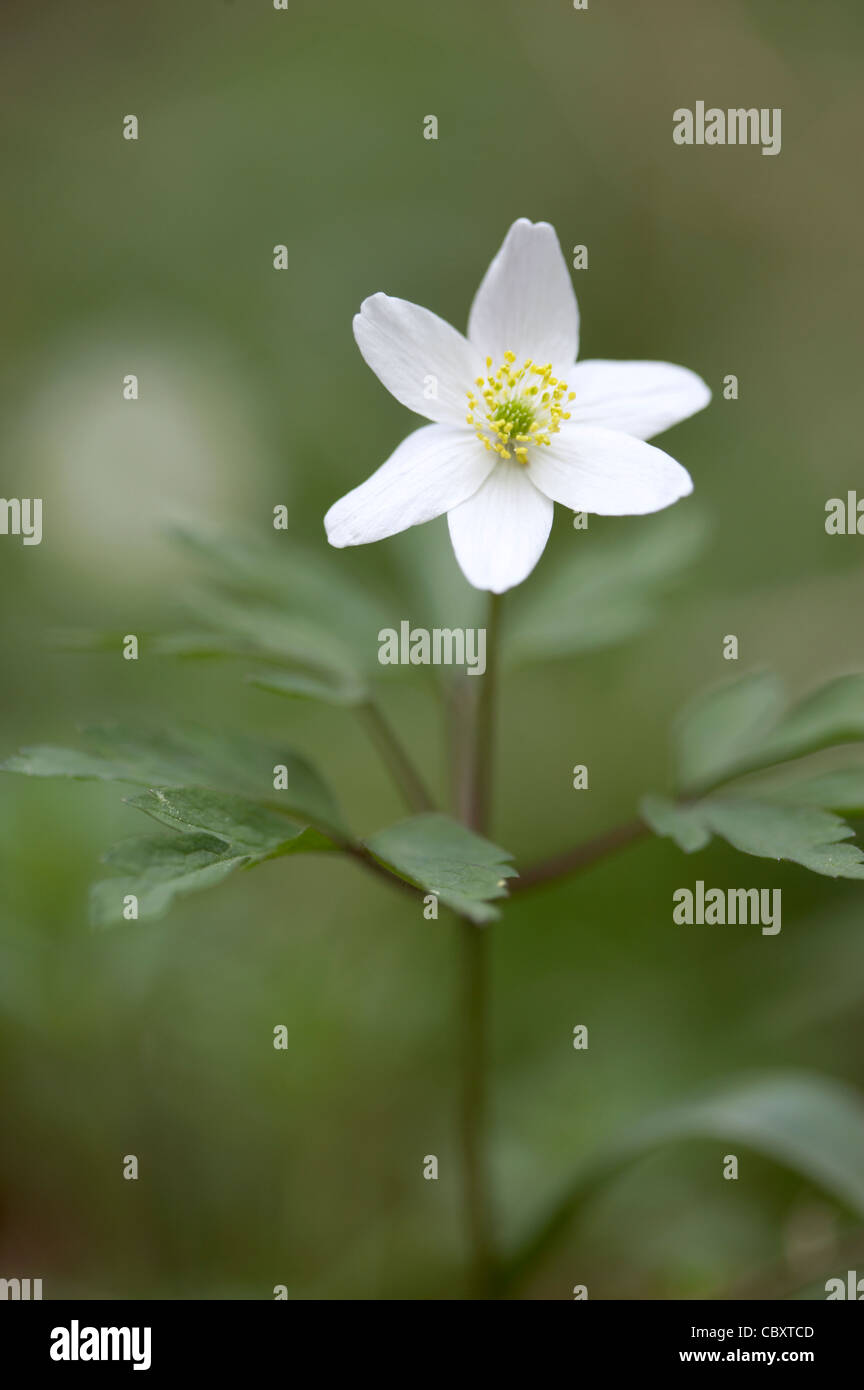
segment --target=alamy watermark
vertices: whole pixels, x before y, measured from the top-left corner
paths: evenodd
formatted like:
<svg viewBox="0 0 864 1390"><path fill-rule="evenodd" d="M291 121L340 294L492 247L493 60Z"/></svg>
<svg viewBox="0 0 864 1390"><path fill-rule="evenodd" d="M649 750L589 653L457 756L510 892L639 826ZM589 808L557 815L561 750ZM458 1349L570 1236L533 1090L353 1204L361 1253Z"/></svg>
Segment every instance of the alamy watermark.
<svg viewBox="0 0 864 1390"><path fill-rule="evenodd" d="M0 535L13 535L21 537L24 545L39 545L42 539L42 498L0 498Z"/></svg>
<svg viewBox="0 0 864 1390"><path fill-rule="evenodd" d="M782 146L782 108L706 108L704 101L696 101L695 110L680 107L673 112L673 141L679 145L761 145L763 155L778 155Z"/></svg>
<svg viewBox="0 0 864 1390"><path fill-rule="evenodd" d="M467 666L467 675L483 675L486 669L486 629L439 629L412 628L409 620L401 620L398 632L395 628L381 629L378 634L378 660L380 664L443 665Z"/></svg>
<svg viewBox="0 0 864 1390"><path fill-rule="evenodd" d="M826 1281L825 1286L827 1300L845 1300L864 1301L864 1277L860 1278L856 1270L848 1270L845 1279L838 1277L830 1278Z"/></svg>
<svg viewBox="0 0 864 1390"><path fill-rule="evenodd" d="M73 1319L69 1327L57 1326L51 1330L50 1358L55 1361L131 1361L133 1370L148 1370L151 1365L151 1328L80 1326L78 1319Z"/></svg>
<svg viewBox="0 0 864 1390"><path fill-rule="evenodd" d="M673 922L680 924L712 925L741 924L761 925L763 935L774 935L781 931L781 889L727 889L711 888L706 890L704 881L696 881L695 889L679 888L673 892Z"/></svg>
<svg viewBox="0 0 864 1390"><path fill-rule="evenodd" d="M825 504L826 517L825 530L828 535L864 535L864 498L859 499L856 491L850 490L845 498L829 498Z"/></svg>
<svg viewBox="0 0 864 1390"><path fill-rule="evenodd" d="M22 1279L17 1278L0 1278L0 1300L23 1301L37 1301L42 1300L42 1278L26 1278Z"/></svg>

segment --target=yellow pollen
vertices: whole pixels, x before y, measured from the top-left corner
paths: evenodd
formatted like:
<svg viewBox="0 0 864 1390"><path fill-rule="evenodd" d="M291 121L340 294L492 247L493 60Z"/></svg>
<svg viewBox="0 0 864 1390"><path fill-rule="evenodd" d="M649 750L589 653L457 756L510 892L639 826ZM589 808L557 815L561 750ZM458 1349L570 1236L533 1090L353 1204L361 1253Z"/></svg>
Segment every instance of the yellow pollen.
<svg viewBox="0 0 864 1390"><path fill-rule="evenodd" d="M472 390L466 393L470 413L466 417L466 422L473 427L478 438L487 450L492 450L505 460L514 457L523 467L529 463L529 446L548 446L563 421L571 418L562 406L575 398L566 383L553 376L551 363L541 365L528 358L518 367L515 352L507 349L500 364L493 372L493 357L484 359L488 375L476 377L475 384L480 390L480 401Z"/></svg>

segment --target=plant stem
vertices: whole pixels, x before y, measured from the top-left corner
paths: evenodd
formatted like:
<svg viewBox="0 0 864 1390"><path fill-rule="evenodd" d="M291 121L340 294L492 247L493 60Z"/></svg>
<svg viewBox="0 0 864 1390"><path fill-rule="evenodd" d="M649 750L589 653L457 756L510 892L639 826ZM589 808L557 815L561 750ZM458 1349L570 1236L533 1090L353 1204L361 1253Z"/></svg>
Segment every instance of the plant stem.
<svg viewBox="0 0 864 1390"><path fill-rule="evenodd" d="M350 840L343 840L338 842L340 849L374 875L382 879L403 892L407 892L416 899L422 900L425 891L402 878L379 862L369 850L361 842Z"/></svg>
<svg viewBox="0 0 864 1390"><path fill-rule="evenodd" d="M420 775L392 726L375 703L368 701L358 705L357 710L393 779L411 810L418 813L435 809L435 804Z"/></svg>
<svg viewBox="0 0 864 1390"><path fill-rule="evenodd" d="M466 693L464 704L468 718L468 737L462 753L462 776L459 797L459 812L462 820L470 828L482 834L488 833L491 811L491 791L495 737L498 653L501 599L499 595L490 594L486 624L486 671L478 678L465 677ZM476 678L480 689L468 691L467 687Z"/></svg>
<svg viewBox="0 0 864 1390"><path fill-rule="evenodd" d="M487 1299L493 1296L496 1263L493 1243L487 1155L487 1043L489 987L489 937L486 930L464 920L458 925L462 939L462 1088L461 1121L465 1211L470 1251L470 1285L473 1298ZM486 668L476 692L469 688L467 676L460 703L463 718L459 751L457 787L458 812L464 824L481 834L487 832L491 808L492 765L495 735L497 668L500 597L490 594L486 631Z"/></svg>
<svg viewBox="0 0 864 1390"><path fill-rule="evenodd" d="M486 1078L486 1044L488 1001L488 936L485 930L465 920L458 923L462 939L462 1068L461 1135L465 1213L470 1256L470 1293L474 1299L488 1299L491 1295L494 1265L486 1154L487 1093Z"/></svg>
<svg viewBox="0 0 864 1390"><path fill-rule="evenodd" d="M509 883L509 893L513 895L561 878L590 866L606 856L635 842L651 833L646 823L637 818L605 832L574 848L529 867Z"/></svg>
<svg viewBox="0 0 864 1390"><path fill-rule="evenodd" d="M652 832L646 821L636 818L611 829L575 847L529 867L509 884L509 895L518 894L537 886L560 879L590 866L601 859L650 835ZM716 791L737 783L743 774L736 772L703 785L697 793L690 789L678 797L681 804L686 806Z"/></svg>

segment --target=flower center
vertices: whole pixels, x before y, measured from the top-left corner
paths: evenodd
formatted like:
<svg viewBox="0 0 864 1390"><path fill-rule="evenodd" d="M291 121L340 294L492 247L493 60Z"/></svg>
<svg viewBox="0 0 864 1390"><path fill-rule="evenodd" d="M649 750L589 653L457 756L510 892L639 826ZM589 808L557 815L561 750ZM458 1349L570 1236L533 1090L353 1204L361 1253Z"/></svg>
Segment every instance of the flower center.
<svg viewBox="0 0 864 1390"><path fill-rule="evenodd" d="M506 460L514 456L523 465L528 463L527 445L550 445L552 435L559 430L561 421L571 418L562 406L574 398L566 383L553 376L551 364L539 365L528 358L521 367L515 367L516 357L512 351L506 351L503 363L492 373L493 359L486 357L487 376L475 379L476 389L466 392L470 411L466 420L487 449L493 450Z"/></svg>

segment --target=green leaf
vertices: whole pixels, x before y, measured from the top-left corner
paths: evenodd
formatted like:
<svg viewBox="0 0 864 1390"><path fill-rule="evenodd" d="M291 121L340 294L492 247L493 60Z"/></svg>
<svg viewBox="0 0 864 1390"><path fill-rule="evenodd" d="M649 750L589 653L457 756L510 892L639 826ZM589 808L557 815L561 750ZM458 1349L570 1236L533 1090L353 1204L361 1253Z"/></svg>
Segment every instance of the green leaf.
<svg viewBox="0 0 864 1390"><path fill-rule="evenodd" d="M47 778L69 778L87 780L134 780L133 776L123 779L119 775L116 763L83 751L46 745L38 745L24 748L0 764L0 770L31 776Z"/></svg>
<svg viewBox="0 0 864 1390"><path fill-rule="evenodd" d="M337 849L333 841L316 831L258 803L193 787L152 789L128 799L129 804L182 833L131 838L111 848L103 858L112 876L93 885L91 892L91 916L95 926L108 926L123 922L123 899L130 893L138 898L139 919L151 919L163 915L178 896L215 886L237 868L253 866L285 854Z"/></svg>
<svg viewBox="0 0 864 1390"><path fill-rule="evenodd" d="M245 795L255 800L266 800L286 811L299 814L321 828L339 827L342 820L331 792L314 768L303 757L279 746L269 746L243 736L219 734L192 726L176 731L165 730L143 731L118 725L95 726L83 731L84 752L44 746L28 747L2 764L3 770L41 777L67 777L127 782L150 787L203 787ZM287 787L280 792L273 788L273 768L278 765L287 768Z"/></svg>
<svg viewBox="0 0 864 1390"><path fill-rule="evenodd" d="M441 813L425 813L402 821L368 838L365 845L386 867L415 885L437 895L440 900L478 924L496 919L501 914L489 905L492 900L506 896L506 878L516 876L509 853Z"/></svg>
<svg viewBox="0 0 864 1390"><path fill-rule="evenodd" d="M252 685L272 693L347 707L359 705L370 699L370 688L346 648L307 622L259 607L251 608L216 602L209 596L201 602L214 626L212 631L182 631L140 636L140 647L143 655L188 659L244 658L282 668L253 673L246 678ZM123 636L118 632L72 632L59 633L50 644L58 650L115 655L123 649Z"/></svg>
<svg viewBox="0 0 864 1390"><path fill-rule="evenodd" d="M262 660L262 653L241 639L233 639L225 634L215 631L181 631L161 633L150 638L144 637L140 645L145 655L183 659L217 659L255 656Z"/></svg>
<svg viewBox="0 0 864 1390"><path fill-rule="evenodd" d="M864 739L864 675L850 675L835 679L814 691L793 706L768 736L759 754L761 766L803 756L823 748Z"/></svg>
<svg viewBox="0 0 864 1390"><path fill-rule="evenodd" d="M507 616L505 653L515 664L543 660L613 645L626 640L658 619L662 598L701 551L706 533L704 521L693 508L674 510L647 521L627 524L627 533L597 540L589 531L572 533L570 554L551 571L544 569L543 581L514 593L512 607Z"/></svg>
<svg viewBox="0 0 864 1390"><path fill-rule="evenodd" d="M139 632L139 649L142 655L191 659L236 658L244 657L279 662L279 657L251 640L215 628L211 630L180 630L155 633ZM52 649L89 654L118 654L123 650L124 634L119 631L100 631L66 630L52 636L49 643Z"/></svg>
<svg viewBox="0 0 864 1390"><path fill-rule="evenodd" d="M858 1214L864 1216L864 1105L858 1093L833 1079L799 1073L780 1073L741 1080L643 1118L588 1158L571 1184L509 1261L504 1282L509 1287L536 1265L568 1227L601 1182L606 1181L638 1156L670 1143L696 1139L718 1139L724 1151L742 1144L795 1171Z"/></svg>
<svg viewBox="0 0 864 1390"><path fill-rule="evenodd" d="M762 780L754 786L755 794L773 800L813 806L849 815L864 815L864 767L854 767L804 777L800 776L769 782ZM743 795L749 793L749 788L745 786L735 790Z"/></svg>
<svg viewBox="0 0 864 1390"><path fill-rule="evenodd" d="M314 621L256 601L224 598L208 590L190 598L187 603L196 618L209 624L222 641L224 655L257 655L279 664L307 667L361 683L362 669L344 642ZM370 633L369 640L377 654L376 633Z"/></svg>
<svg viewBox="0 0 864 1390"><path fill-rule="evenodd" d="M292 852L337 848L334 842L308 826L292 820L267 806L239 797L215 793L204 788L152 789L126 799L128 804L147 813L157 820L172 827L213 835L225 841L232 852L261 859Z"/></svg>
<svg viewBox="0 0 864 1390"><path fill-rule="evenodd" d="M808 776L793 766L773 777L752 779L751 775L832 745L864 736L864 677L848 676L829 682L786 711L780 683L771 675L749 675L699 697L678 719L675 737L679 783L687 790L706 789L751 774L744 784L678 803L650 796L642 801L642 816L655 832L673 838L686 853L699 849L716 833L741 851L760 857L790 860L829 877L864 878L864 853L849 841L855 833L834 811L864 814L864 769L848 769Z"/></svg>
<svg viewBox="0 0 864 1390"><path fill-rule="evenodd" d="M715 797L688 804L676 804L657 797L646 797L641 804L642 816L656 833L673 838L686 853L701 849L715 833L740 851L754 856L794 862L825 876L864 879L864 854L856 845L844 843L853 837L854 831L839 817L818 807L780 804L748 798Z"/></svg>
<svg viewBox="0 0 864 1390"><path fill-rule="evenodd" d="M206 592L194 604L197 618L213 625L211 631L179 631L140 637L142 655L191 659L220 658L245 659L277 668L246 677L255 685L270 692L345 706L360 704L370 697L369 687L360 666L343 643L317 625L253 601L238 603ZM124 642L120 633L66 632L53 642L54 647L78 652L119 653ZM373 633L368 640L377 648L377 639Z"/></svg>
<svg viewBox="0 0 864 1390"><path fill-rule="evenodd" d="M823 875L831 877L864 878L864 853L855 845L844 843L854 836L854 831L838 816L818 808L799 806L783 806L761 801L723 799L701 803L705 825L736 848L757 857L790 860Z"/></svg>
<svg viewBox="0 0 864 1390"><path fill-rule="evenodd" d="M692 813L692 807L686 805L680 806L666 798L654 795L646 795L641 799L640 810L642 817L653 831L659 836L672 838L686 854L700 850L710 842L711 832Z"/></svg>
<svg viewBox="0 0 864 1390"><path fill-rule="evenodd" d="M326 703L347 707L355 707L366 702L369 697L368 689L352 679L320 673L314 675L301 672L279 672L253 673L246 678L250 684L269 692L294 698L319 700Z"/></svg>
<svg viewBox="0 0 864 1390"><path fill-rule="evenodd" d="M238 537L235 530L227 531L205 527L175 526L174 534L203 565L207 573L207 589L231 594L236 604L258 599L261 609L301 618L310 634L313 628L328 633L350 656L352 666L369 673L377 670L377 632L393 623L388 604L358 584L345 568L335 563L323 542L320 550L302 546L285 534L279 540Z"/></svg>
<svg viewBox="0 0 864 1390"><path fill-rule="evenodd" d="M747 761L758 741L776 720L784 704L782 685L776 675L755 673L725 684L700 696L683 710L676 723L674 739L676 749L678 785L685 789L711 785Z"/></svg>
<svg viewBox="0 0 864 1390"><path fill-rule="evenodd" d="M113 875L92 885L90 897L91 920L96 927L109 927L123 922L124 899L131 895L137 897L139 919L151 920L164 914L178 896L214 886L247 861L247 856L235 852L222 840L208 835L155 835L130 839L115 846L105 854L104 861Z"/></svg>
<svg viewBox="0 0 864 1390"><path fill-rule="evenodd" d="M52 650L88 653L122 653L125 634L118 630L96 631L86 629L65 629L47 634L47 643ZM140 646L144 646L145 639L149 641L149 636L138 631Z"/></svg>
<svg viewBox="0 0 864 1390"><path fill-rule="evenodd" d="M845 676L826 683L786 711L781 684L775 676L764 674L745 676L700 696L680 714L674 733L678 785L686 791L704 789L745 773L756 771L836 745L864 739L864 676Z"/></svg>

